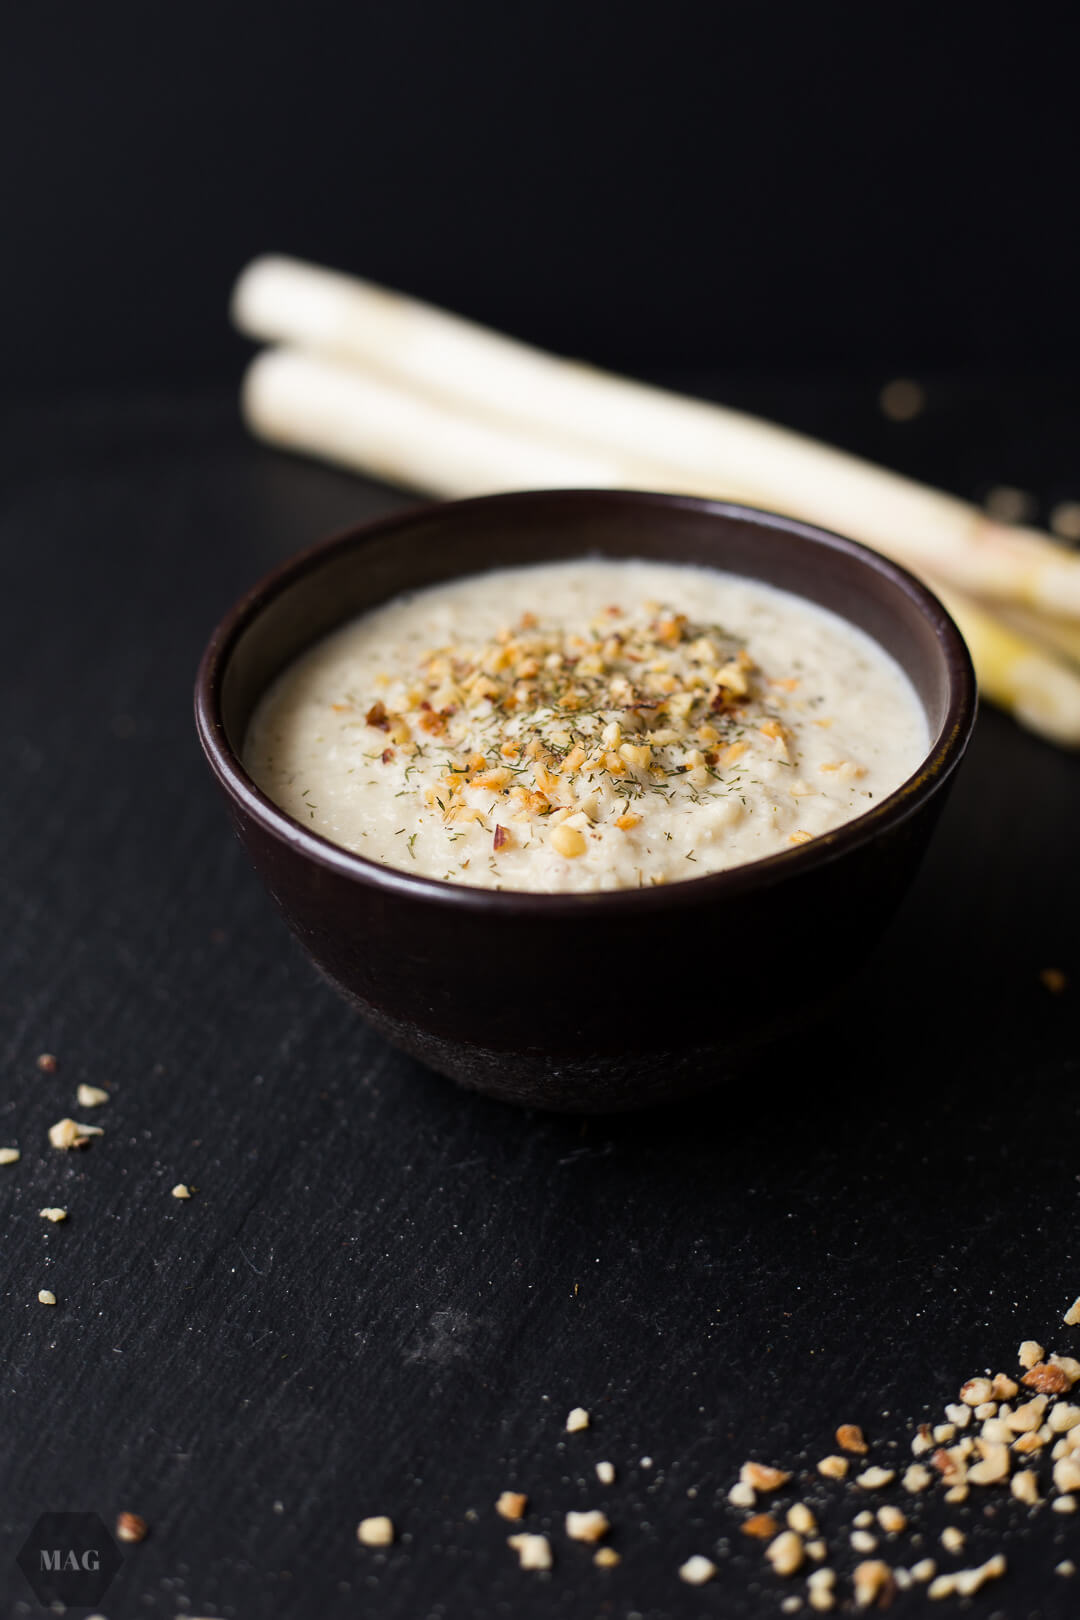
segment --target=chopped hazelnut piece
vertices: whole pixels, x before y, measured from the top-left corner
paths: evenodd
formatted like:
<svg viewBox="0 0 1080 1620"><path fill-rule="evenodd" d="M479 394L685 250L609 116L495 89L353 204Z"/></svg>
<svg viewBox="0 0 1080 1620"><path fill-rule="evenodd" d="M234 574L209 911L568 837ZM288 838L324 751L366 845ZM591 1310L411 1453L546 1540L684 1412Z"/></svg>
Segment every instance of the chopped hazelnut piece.
<svg viewBox="0 0 1080 1620"><path fill-rule="evenodd" d="M1056 1498L1051 1504L1053 1510L1060 1513L1073 1513L1076 1509L1076 1500L1072 1494L1066 1494Z"/></svg>
<svg viewBox="0 0 1080 1620"><path fill-rule="evenodd" d="M395 1534L393 1523L389 1517L382 1515L365 1518L358 1523L357 1530L357 1539L365 1546L386 1546L392 1544Z"/></svg>
<svg viewBox="0 0 1080 1620"><path fill-rule="evenodd" d="M171 1190L171 1196L177 1199L182 1200L190 1199L192 1195L190 1189L186 1184L178 1183Z"/></svg>
<svg viewBox="0 0 1080 1620"><path fill-rule="evenodd" d="M887 1505L879 1509L877 1517L882 1529L889 1533L900 1533L907 1527L907 1520L903 1512L898 1507Z"/></svg>
<svg viewBox="0 0 1080 1620"><path fill-rule="evenodd" d="M567 1433L572 1433L587 1429L590 1425L590 1417L588 1412L580 1407L575 1407L570 1412L566 1420L565 1428Z"/></svg>
<svg viewBox="0 0 1080 1620"><path fill-rule="evenodd" d="M609 1461L601 1461L596 1464L595 1470L598 1481L605 1485L610 1485L614 1483L615 1477L615 1470L613 1464Z"/></svg>
<svg viewBox="0 0 1080 1620"><path fill-rule="evenodd" d="M817 1529L817 1523L813 1513L805 1503L797 1502L787 1512L787 1524L793 1530L803 1535L813 1535Z"/></svg>
<svg viewBox="0 0 1080 1620"><path fill-rule="evenodd" d="M1070 1307L1063 1318L1065 1325L1080 1325L1080 1297L1078 1297ZM1040 1358L1042 1353L1040 1348Z"/></svg>
<svg viewBox="0 0 1080 1620"><path fill-rule="evenodd" d="M77 1101L80 1107L95 1107L100 1106L109 1101L109 1093L103 1088L86 1084L80 1084L77 1088Z"/></svg>
<svg viewBox="0 0 1080 1620"><path fill-rule="evenodd" d="M1010 1470L1010 1454L1008 1445L980 1440L981 1459L968 1469L967 1477L969 1482L978 1485L985 1485L998 1483L1007 1478Z"/></svg>
<svg viewBox="0 0 1080 1620"><path fill-rule="evenodd" d="M836 1430L836 1441L843 1451L855 1454L866 1454L869 1449L864 1437L863 1432L859 1426L852 1424L843 1424Z"/></svg>
<svg viewBox="0 0 1080 1620"><path fill-rule="evenodd" d="M987 1378L981 1377L969 1380L963 1385L960 1391L960 1401L971 1407L975 1407L989 1400L993 1392L992 1382Z"/></svg>
<svg viewBox="0 0 1080 1620"><path fill-rule="evenodd" d="M856 1529L850 1533L850 1542L853 1549L858 1552L863 1553L873 1552L877 1545L877 1538L866 1530Z"/></svg>
<svg viewBox="0 0 1080 1620"><path fill-rule="evenodd" d="M591 1542L600 1540L610 1530L610 1523L603 1511L595 1510L586 1511L570 1511L566 1513L565 1524L566 1531L570 1539Z"/></svg>
<svg viewBox="0 0 1080 1620"><path fill-rule="evenodd" d="M1057 1369L1067 1378L1070 1387L1080 1380L1080 1361L1074 1358L1052 1353L1049 1359L1050 1366Z"/></svg>
<svg viewBox="0 0 1080 1620"><path fill-rule="evenodd" d="M801 1537L793 1531L787 1530L778 1535L767 1548L765 1556L769 1560L777 1574L786 1577L794 1574L802 1567L804 1560L804 1546Z"/></svg>
<svg viewBox="0 0 1080 1620"><path fill-rule="evenodd" d="M932 1476L930 1472L924 1465L915 1463L909 1466L902 1478L903 1487L912 1494L920 1493L928 1488L932 1481Z"/></svg>
<svg viewBox="0 0 1080 1620"><path fill-rule="evenodd" d="M947 1526L942 1532L940 1539L942 1544L947 1551L955 1553L962 1551L966 1538L964 1534L957 1526Z"/></svg>
<svg viewBox="0 0 1080 1620"><path fill-rule="evenodd" d="M1010 1482L1010 1491L1014 1498L1032 1505L1036 1504L1039 1500L1037 1475L1033 1470L1025 1469L1014 1475Z"/></svg>
<svg viewBox="0 0 1080 1620"><path fill-rule="evenodd" d="M965 1596L975 1595L987 1581L1004 1575L1007 1566L1005 1558L999 1554L975 1568L942 1575L933 1580L928 1589L928 1597L935 1600L954 1595Z"/></svg>
<svg viewBox="0 0 1080 1620"><path fill-rule="evenodd" d="M692 1555L678 1570L679 1578L684 1582L691 1585L702 1585L712 1579L716 1573L716 1565L709 1559L701 1555Z"/></svg>
<svg viewBox="0 0 1080 1620"><path fill-rule="evenodd" d="M820 1460L817 1466L818 1472L824 1477L834 1479L843 1479L847 1474L850 1466L847 1459L838 1455L830 1455Z"/></svg>
<svg viewBox="0 0 1080 1620"><path fill-rule="evenodd" d="M1062 1394L1068 1390L1072 1381L1067 1374L1060 1366L1044 1361L1035 1365L1023 1375L1022 1383L1042 1394Z"/></svg>
<svg viewBox="0 0 1080 1620"><path fill-rule="evenodd" d="M875 1466L868 1469L856 1477L856 1483L865 1490L872 1490L884 1488L893 1482L896 1476L894 1470L884 1468L879 1466Z"/></svg>
<svg viewBox="0 0 1080 1620"><path fill-rule="evenodd" d="M741 1533L756 1539L770 1539L778 1533L780 1527L778 1522L770 1513L756 1513L740 1525Z"/></svg>
<svg viewBox="0 0 1080 1620"><path fill-rule="evenodd" d="M859 1563L853 1572L855 1602L857 1607L866 1608L875 1603L884 1606L890 1599L895 1585L890 1567L881 1560L870 1560Z"/></svg>
<svg viewBox="0 0 1080 1620"><path fill-rule="evenodd" d="M19 1149L11 1147L0 1148L0 1165L5 1165L14 1163L19 1161L21 1154Z"/></svg>
<svg viewBox="0 0 1080 1620"><path fill-rule="evenodd" d="M47 1220L52 1223L58 1223L67 1219L67 1212L66 1208L60 1207L45 1207L39 1210L39 1216Z"/></svg>
<svg viewBox="0 0 1080 1620"><path fill-rule="evenodd" d="M728 1500L733 1506L744 1507L754 1506L756 1499L754 1488L741 1479L732 1486L728 1494Z"/></svg>
<svg viewBox="0 0 1080 1620"><path fill-rule="evenodd" d="M524 1570L549 1570L552 1566L552 1554L549 1541L545 1535L521 1532L507 1538L507 1544L518 1553L519 1566Z"/></svg>
<svg viewBox="0 0 1080 1620"><path fill-rule="evenodd" d="M579 829L570 827L563 822L552 829L550 836L550 842L554 850L565 858L577 858L585 853L587 846L585 836Z"/></svg>
<svg viewBox="0 0 1080 1620"><path fill-rule="evenodd" d="M1043 1347L1037 1341L1024 1340L1019 1347L1018 1358L1020 1365L1026 1369L1032 1368L1043 1359L1045 1353Z"/></svg>
<svg viewBox="0 0 1080 1620"><path fill-rule="evenodd" d="M116 1522L115 1531L118 1540L128 1543L135 1543L143 1541L148 1533L148 1525L146 1520L139 1515L128 1511L123 1511L118 1514Z"/></svg>
<svg viewBox="0 0 1080 1620"><path fill-rule="evenodd" d="M604 1568L614 1567L621 1561L619 1553L613 1548L609 1546L605 1546L598 1549L594 1555L593 1563L598 1566Z"/></svg>
<svg viewBox="0 0 1080 1620"><path fill-rule="evenodd" d="M769 1492L779 1489L791 1479L791 1473L774 1467L753 1462L746 1462L740 1472L740 1481L748 1485L755 1491Z"/></svg>
<svg viewBox="0 0 1080 1620"><path fill-rule="evenodd" d="M495 1510L502 1518L512 1521L520 1520L525 1512L527 1504L527 1496L523 1493L504 1491L500 1495L495 1504Z"/></svg>
<svg viewBox="0 0 1080 1620"><path fill-rule="evenodd" d="M48 1134L50 1144L57 1149L68 1150L85 1146L90 1136L99 1136L105 1134L101 1128L78 1123L69 1118L63 1118L50 1128Z"/></svg>
<svg viewBox="0 0 1080 1620"><path fill-rule="evenodd" d="M1053 1478L1055 1486L1060 1493L1065 1494L1080 1490L1080 1455L1061 1456L1053 1465Z"/></svg>
<svg viewBox="0 0 1080 1620"><path fill-rule="evenodd" d="M39 1303L49 1306L55 1306L57 1302L55 1294L49 1290L43 1289L39 1291L37 1296Z"/></svg>
<svg viewBox="0 0 1080 1620"><path fill-rule="evenodd" d="M1080 1425L1080 1406L1071 1403L1059 1402L1049 1412L1047 1422L1051 1431L1055 1433L1063 1433L1068 1432Z"/></svg>

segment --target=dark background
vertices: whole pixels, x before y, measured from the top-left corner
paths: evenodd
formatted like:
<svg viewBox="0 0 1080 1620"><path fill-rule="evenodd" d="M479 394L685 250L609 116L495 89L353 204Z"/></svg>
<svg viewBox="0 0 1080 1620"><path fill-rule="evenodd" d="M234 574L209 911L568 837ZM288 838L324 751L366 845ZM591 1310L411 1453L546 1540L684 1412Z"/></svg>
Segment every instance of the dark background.
<svg viewBox="0 0 1080 1620"><path fill-rule="evenodd" d="M855 6L667 0L662 4L406 0L273 6L207 2L160 7L115 0L100 5L49 4L9 7L0 57L4 246L0 269L7 390L231 379L243 351L224 324L228 286L253 254L275 248L364 273L562 350L628 368L872 374L935 370L1075 373L1080 360L1075 207L1077 27L1066 8L1037 4Z"/></svg>

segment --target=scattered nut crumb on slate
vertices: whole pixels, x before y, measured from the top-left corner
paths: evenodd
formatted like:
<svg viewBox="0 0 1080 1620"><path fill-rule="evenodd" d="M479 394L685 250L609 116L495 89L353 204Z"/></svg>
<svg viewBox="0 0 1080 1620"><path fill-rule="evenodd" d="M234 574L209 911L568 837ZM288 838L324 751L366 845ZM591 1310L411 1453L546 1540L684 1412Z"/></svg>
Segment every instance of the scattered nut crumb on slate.
<svg viewBox="0 0 1080 1620"><path fill-rule="evenodd" d="M149 1527L146 1520L140 1515L127 1511L121 1511L117 1517L115 1531L117 1538L121 1541L128 1543L134 1543L141 1542L147 1536Z"/></svg>
<svg viewBox="0 0 1080 1620"><path fill-rule="evenodd" d="M367 1546L386 1546L392 1544L395 1534L393 1523L389 1517L382 1515L365 1518L358 1523L356 1534L360 1543Z"/></svg>

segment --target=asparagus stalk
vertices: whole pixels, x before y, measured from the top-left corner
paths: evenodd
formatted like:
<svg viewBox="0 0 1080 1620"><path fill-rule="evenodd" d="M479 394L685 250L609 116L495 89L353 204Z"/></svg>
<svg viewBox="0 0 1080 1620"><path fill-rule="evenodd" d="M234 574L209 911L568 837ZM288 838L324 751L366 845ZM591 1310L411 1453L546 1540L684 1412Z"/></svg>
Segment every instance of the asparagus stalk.
<svg viewBox="0 0 1080 1620"><path fill-rule="evenodd" d="M271 443L328 459L358 471L434 495L459 496L526 487L611 487L675 489L769 506L770 494L744 486L692 483L660 464L549 439L518 427L474 418L436 399L420 396L402 384L320 355L284 349L264 351L252 361L244 381L241 404L250 429ZM983 693L1039 733L1065 746L1080 746L1080 675L1029 639L998 622L969 599L949 590L947 602L968 639Z"/></svg>
<svg viewBox="0 0 1080 1620"><path fill-rule="evenodd" d="M1080 669L1063 661L1034 640L1006 624L969 598L937 582L931 582L959 627L971 653L981 693L1033 731L1062 747L1080 748Z"/></svg>
<svg viewBox="0 0 1080 1620"><path fill-rule="evenodd" d="M704 492L755 489L759 503L856 537L918 571L931 571L966 592L1080 620L1080 560L1036 530L1013 528L994 522L973 505L753 417L559 359L419 302L347 276L283 257L259 258L243 272L233 293L233 318L241 330L256 338L309 349L379 374L408 390L505 429L582 455L583 448L668 467L667 486Z"/></svg>

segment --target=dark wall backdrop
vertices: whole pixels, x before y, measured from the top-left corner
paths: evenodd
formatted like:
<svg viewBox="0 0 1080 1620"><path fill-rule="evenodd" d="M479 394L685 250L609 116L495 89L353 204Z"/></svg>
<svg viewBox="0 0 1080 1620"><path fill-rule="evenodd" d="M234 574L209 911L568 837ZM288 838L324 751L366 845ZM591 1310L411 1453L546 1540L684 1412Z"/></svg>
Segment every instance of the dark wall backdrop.
<svg viewBox="0 0 1080 1620"><path fill-rule="evenodd" d="M200 381L231 375L242 351L223 319L230 279L249 255L275 247L356 269L559 348L621 365L834 372L972 368L1071 372L1080 361L1075 212L1077 30L1047 5L820 5L734 0L642 4L423 0L240 6L196 0L170 7L123 2L9 7L0 54L4 244L0 265L6 390Z"/></svg>

